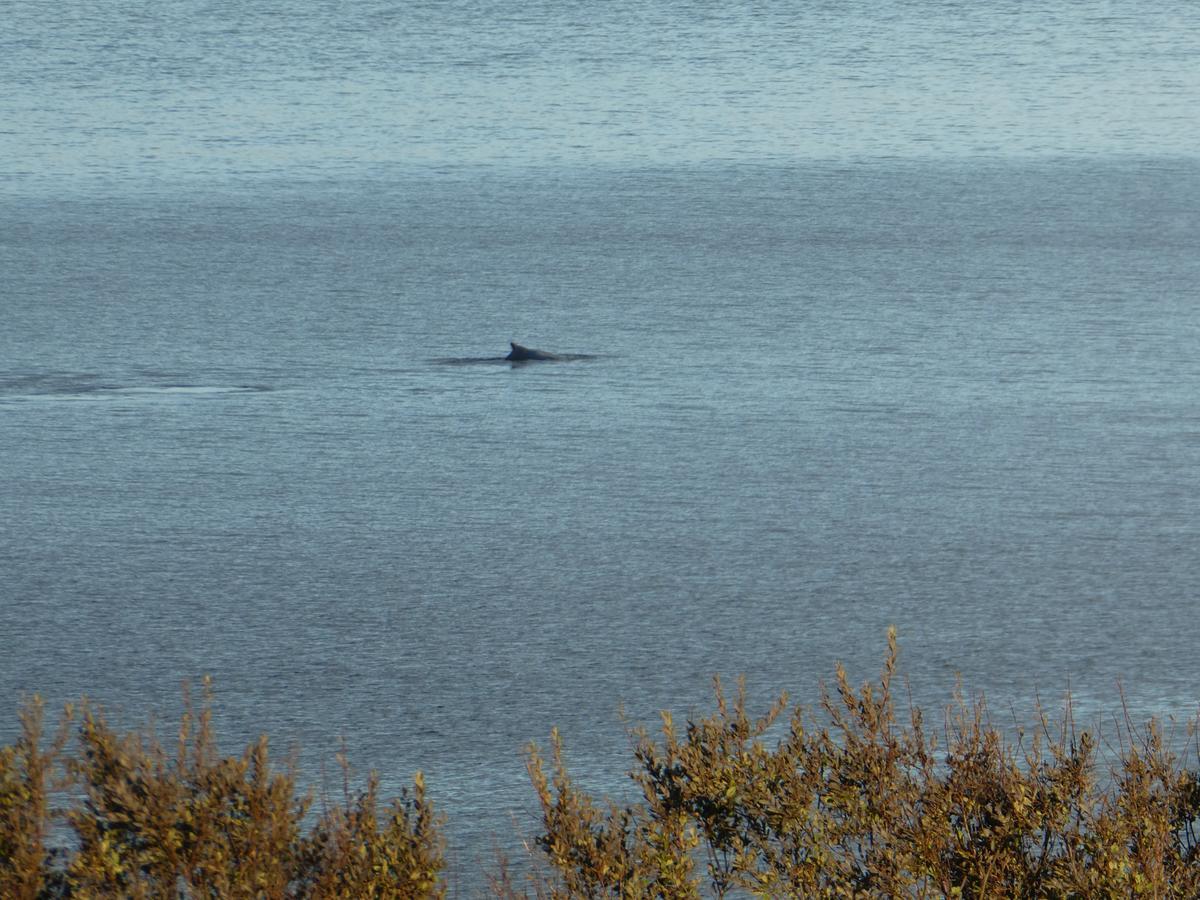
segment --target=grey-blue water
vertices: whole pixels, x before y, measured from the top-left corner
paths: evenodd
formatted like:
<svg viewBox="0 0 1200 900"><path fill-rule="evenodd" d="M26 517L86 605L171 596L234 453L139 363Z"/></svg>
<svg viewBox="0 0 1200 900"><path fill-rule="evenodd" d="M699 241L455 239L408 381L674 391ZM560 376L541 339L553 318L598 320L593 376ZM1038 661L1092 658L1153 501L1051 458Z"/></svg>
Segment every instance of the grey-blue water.
<svg viewBox="0 0 1200 900"><path fill-rule="evenodd" d="M0 694L0 737L13 734L18 697L37 690L57 703L88 693L128 724L178 709L180 680L214 675L221 733L231 747L264 730L281 750L296 742L312 783L344 735L352 760L397 790L419 767L449 821L456 880L469 888L493 850L533 827L521 748L560 726L574 771L595 791L617 790L629 758L618 710L652 725L656 709L705 710L713 674L745 675L759 703L784 687L806 702L839 659L860 679L877 670L888 624L896 624L916 700L940 705L961 679L1005 714L1072 690L1082 717L1118 709L1121 682L1134 716L1189 717L1196 711L1195 611L1200 580L1200 127L1200 21L1188 4L1026 3L636 4L20 2L6 5L0 52ZM514 367L497 361L511 340L595 359Z"/></svg>

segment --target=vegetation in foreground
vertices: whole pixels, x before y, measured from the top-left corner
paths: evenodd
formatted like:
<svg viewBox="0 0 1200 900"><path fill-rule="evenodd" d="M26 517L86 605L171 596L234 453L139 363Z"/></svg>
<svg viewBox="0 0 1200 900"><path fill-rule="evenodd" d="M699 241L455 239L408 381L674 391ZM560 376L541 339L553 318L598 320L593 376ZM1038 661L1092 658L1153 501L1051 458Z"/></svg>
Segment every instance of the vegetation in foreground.
<svg viewBox="0 0 1200 900"><path fill-rule="evenodd" d="M1044 717L1034 733L1009 742L989 723L982 702L958 704L931 735L918 708L897 716L895 638L891 635L880 681L854 689L840 668L832 692L822 691L819 713L791 710L784 695L759 719L748 716L743 689L730 699L717 682L715 712L679 727L665 712L660 736L636 732L631 777L643 798L635 805L596 802L570 780L559 735L553 733L548 757L532 746L527 767L542 810L541 828L523 861L499 860L487 877L493 895L504 898L779 897L1200 897L1200 777L1169 748L1155 722L1136 730L1126 718L1108 766L1100 763L1094 738L1067 719L1052 731ZM67 711L55 737L42 735L43 710L36 700L21 711L22 736L0 751L0 898L48 897L446 897L442 828L419 775L401 797L382 803L375 779L310 817L311 797L299 794L293 770L272 766L264 737L233 758L216 751L207 697L198 712L189 702L170 751L149 732L117 734L91 706ZM74 834L69 847L48 847L52 825Z"/></svg>

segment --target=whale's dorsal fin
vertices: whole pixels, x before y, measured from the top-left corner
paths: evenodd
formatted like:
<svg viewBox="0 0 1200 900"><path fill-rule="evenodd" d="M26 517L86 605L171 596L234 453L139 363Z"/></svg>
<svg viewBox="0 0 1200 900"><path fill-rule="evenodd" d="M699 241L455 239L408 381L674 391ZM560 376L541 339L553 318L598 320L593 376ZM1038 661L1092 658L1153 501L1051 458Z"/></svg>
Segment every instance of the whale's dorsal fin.
<svg viewBox="0 0 1200 900"><path fill-rule="evenodd" d="M557 354L524 346L513 341L509 341L512 349L506 359L510 361L522 362L529 361L558 361L565 358Z"/></svg>

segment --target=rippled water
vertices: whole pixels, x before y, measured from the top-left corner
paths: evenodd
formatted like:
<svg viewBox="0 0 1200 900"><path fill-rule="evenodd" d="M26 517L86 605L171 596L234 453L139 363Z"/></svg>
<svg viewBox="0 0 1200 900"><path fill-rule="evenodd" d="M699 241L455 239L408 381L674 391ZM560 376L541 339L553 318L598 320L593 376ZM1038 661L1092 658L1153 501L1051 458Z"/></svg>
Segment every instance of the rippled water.
<svg viewBox="0 0 1200 900"><path fill-rule="evenodd" d="M422 165L674 165L680 162L935 155L1194 154L1200 27L1189 3L1025 2L821 2L797 4L679 2L615 3L331 2L184 0L162 4L84 0L60 5L18 0L6 6L7 26L0 35L0 70L7 106L0 130L0 167L10 183L56 191L79 184L125 192L166 179L239 179L264 173L320 179Z"/></svg>
<svg viewBox="0 0 1200 900"><path fill-rule="evenodd" d="M355 761L381 769L391 790L420 767L449 819L460 883L530 819L521 747L560 725L573 766L595 790L619 788L627 754L617 706L644 722L661 707L704 708L712 673L745 673L756 698L784 688L805 699L841 658L858 678L876 670L888 625L896 623L916 699L936 705L951 695L956 673L1003 711L1074 689L1083 716L1115 708L1122 680L1134 715L1188 716L1196 710L1193 633L1200 501L1199 314L1200 164L1194 158L1197 24L1182 4L1151 4L1134 15L1109 4L809 4L803 11L751 5L220 4L10 4L0 60L8 105L0 145L0 698L38 689L56 702L91 693L129 722L176 708L180 679L215 675L222 733L231 743L267 729L280 747L298 741L311 778L344 734ZM510 339L577 358L515 367L502 361Z"/></svg>

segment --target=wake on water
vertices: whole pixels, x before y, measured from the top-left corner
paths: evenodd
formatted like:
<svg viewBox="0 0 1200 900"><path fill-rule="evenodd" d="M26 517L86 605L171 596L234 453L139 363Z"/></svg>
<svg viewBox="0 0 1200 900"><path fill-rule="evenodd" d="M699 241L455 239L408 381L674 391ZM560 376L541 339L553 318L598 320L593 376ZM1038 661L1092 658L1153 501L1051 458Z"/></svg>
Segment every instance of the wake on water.
<svg viewBox="0 0 1200 900"><path fill-rule="evenodd" d="M33 402L100 402L108 400L161 400L191 398L213 398L235 394L257 393L269 391L269 387L261 385L237 385L197 384L175 379L156 382L133 383L109 379L99 375L86 373L51 372L0 376L0 403Z"/></svg>

